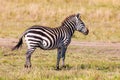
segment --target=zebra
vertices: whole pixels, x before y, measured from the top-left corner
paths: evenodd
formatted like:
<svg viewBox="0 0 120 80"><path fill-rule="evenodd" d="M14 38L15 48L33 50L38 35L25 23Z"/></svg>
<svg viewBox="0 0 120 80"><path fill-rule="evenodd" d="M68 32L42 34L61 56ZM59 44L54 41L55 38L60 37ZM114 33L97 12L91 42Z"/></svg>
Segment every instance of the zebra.
<svg viewBox="0 0 120 80"><path fill-rule="evenodd" d="M26 54L26 59L24 67L26 68L30 68L31 66L31 55L35 50L36 48L40 48L44 50L48 50L57 49L57 58L56 69L58 70L60 69L59 66L60 59L62 58L62 67L65 67L65 55L67 48L71 41L71 37L72 37L75 31L78 31L84 34L85 35L87 35L89 32L88 28L87 28L82 20L81 20L79 12L78 14L74 14L67 17L65 19L61 24L59 27L52 28L44 26L35 25L27 29L21 36L16 46L13 47L12 50L18 49L23 43L23 37L24 37L28 48Z"/></svg>

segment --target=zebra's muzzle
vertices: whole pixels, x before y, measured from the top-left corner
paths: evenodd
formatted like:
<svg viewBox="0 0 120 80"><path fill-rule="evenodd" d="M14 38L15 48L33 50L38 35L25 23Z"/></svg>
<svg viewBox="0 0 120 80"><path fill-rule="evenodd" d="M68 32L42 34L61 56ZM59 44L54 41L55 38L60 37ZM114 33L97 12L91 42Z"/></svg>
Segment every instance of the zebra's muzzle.
<svg viewBox="0 0 120 80"><path fill-rule="evenodd" d="M87 28L86 29L83 33L84 35L88 35L89 31Z"/></svg>

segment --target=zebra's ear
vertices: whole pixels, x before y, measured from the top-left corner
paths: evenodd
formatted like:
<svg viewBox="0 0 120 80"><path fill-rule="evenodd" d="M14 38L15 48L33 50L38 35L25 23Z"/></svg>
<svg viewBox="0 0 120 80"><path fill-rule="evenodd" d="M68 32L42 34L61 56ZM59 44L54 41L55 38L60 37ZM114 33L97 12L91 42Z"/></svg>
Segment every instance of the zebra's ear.
<svg viewBox="0 0 120 80"><path fill-rule="evenodd" d="M79 13L75 16L78 18L80 18L80 13Z"/></svg>

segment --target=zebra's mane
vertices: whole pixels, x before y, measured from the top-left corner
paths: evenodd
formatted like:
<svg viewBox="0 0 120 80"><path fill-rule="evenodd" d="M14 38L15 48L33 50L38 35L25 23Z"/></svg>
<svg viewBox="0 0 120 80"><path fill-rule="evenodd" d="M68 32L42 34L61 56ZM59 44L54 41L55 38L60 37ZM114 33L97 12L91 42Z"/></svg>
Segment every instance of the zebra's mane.
<svg viewBox="0 0 120 80"><path fill-rule="evenodd" d="M65 18L62 23L62 27L65 23L65 22L76 16L74 13L73 15L71 15Z"/></svg>

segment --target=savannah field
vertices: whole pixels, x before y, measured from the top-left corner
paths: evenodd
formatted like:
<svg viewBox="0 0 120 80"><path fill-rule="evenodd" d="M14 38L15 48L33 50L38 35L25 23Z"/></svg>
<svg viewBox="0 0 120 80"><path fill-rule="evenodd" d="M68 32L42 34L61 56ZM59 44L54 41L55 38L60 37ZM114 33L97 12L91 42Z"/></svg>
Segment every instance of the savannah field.
<svg viewBox="0 0 120 80"><path fill-rule="evenodd" d="M120 0L0 0L0 80L120 80ZM60 26L62 21L68 16L72 14L77 14L75 13L79 13L81 14L81 18L84 22L88 28L90 32L89 35L85 36L79 32L75 32L73 36L72 41L69 47L68 48L66 55L66 68L63 69L58 71L55 70L56 60L56 50L42 51L44 50L38 49L36 50L32 56L32 68L27 69L23 66L25 61L25 57L26 47L25 43L21 49L15 51L11 51L11 49L17 42L21 34L29 27L33 25L40 25L52 27L56 27Z"/></svg>

